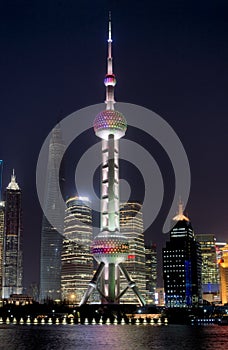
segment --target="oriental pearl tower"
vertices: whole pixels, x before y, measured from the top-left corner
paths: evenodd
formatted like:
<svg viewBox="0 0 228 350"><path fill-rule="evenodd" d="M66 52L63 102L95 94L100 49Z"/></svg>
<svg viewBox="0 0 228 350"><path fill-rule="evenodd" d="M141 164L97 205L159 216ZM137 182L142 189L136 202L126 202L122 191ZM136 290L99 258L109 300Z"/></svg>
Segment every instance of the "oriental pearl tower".
<svg viewBox="0 0 228 350"><path fill-rule="evenodd" d="M145 305L145 301L134 282L129 275L123 263L127 259L129 251L129 247L127 239L120 233L119 216L119 139L124 136L127 128L127 124L124 115L114 109L115 100L114 99L114 88L116 84L116 79L113 73L112 43L111 26L111 15L109 12L108 48L107 69L107 73L104 80L104 84L106 88L106 110L101 111L96 117L94 121L94 130L96 135L102 139L102 163L101 198L101 217L100 232L95 238L92 245L92 254L99 265L80 303L81 306L86 303L95 288L99 293L101 298L101 302L109 304L115 303L119 303L121 298L130 287L136 295L141 305ZM127 287L120 291L120 274L123 274L127 281Z"/></svg>

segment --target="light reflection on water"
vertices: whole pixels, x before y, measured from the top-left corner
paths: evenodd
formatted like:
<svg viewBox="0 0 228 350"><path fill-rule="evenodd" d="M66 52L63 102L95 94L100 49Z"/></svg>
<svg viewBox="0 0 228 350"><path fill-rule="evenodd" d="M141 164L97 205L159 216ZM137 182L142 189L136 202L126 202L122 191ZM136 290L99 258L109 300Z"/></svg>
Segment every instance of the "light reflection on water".
<svg viewBox="0 0 228 350"><path fill-rule="evenodd" d="M144 325L52 325L0 325L0 350L16 350L30 349L49 350L53 349L62 350L81 349L86 350L90 349L97 350L130 350L128 349L140 350L207 350L228 349L228 327L214 325L198 327L179 325L158 326Z"/></svg>

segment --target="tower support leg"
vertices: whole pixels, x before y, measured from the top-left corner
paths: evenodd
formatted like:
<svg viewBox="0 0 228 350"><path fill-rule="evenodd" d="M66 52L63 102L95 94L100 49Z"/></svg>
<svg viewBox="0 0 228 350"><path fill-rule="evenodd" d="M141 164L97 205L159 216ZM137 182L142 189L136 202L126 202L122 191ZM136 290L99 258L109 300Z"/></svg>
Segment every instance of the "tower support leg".
<svg viewBox="0 0 228 350"><path fill-rule="evenodd" d="M119 265L118 265L121 272L122 272L126 279L128 283L129 288L131 288L136 295L139 301L142 306L146 305L146 301L145 300L139 291L135 283L130 277L125 267L121 262ZM128 289L125 289L124 294L125 292ZM123 293L120 294L123 295Z"/></svg>
<svg viewBox="0 0 228 350"><path fill-rule="evenodd" d="M87 303L85 302L89 301L88 300L94 289L97 289L97 282L100 276L101 275L105 265L103 262L101 262L98 267L98 268L91 281L89 284L88 288L81 301L79 305L80 306Z"/></svg>

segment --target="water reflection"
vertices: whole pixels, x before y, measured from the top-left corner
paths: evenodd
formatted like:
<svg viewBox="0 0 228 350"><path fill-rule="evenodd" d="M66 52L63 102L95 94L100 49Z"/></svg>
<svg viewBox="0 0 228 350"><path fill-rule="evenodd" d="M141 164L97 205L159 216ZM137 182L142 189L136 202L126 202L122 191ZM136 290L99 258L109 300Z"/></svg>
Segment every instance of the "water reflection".
<svg viewBox="0 0 228 350"><path fill-rule="evenodd" d="M228 344L227 333L228 327L215 325L200 327L173 325L164 326L138 325L86 325L24 325L1 325L0 330L0 349L14 350L33 349L45 350L54 349L64 349L69 350L74 349L119 350L127 350L131 349L138 350L197 350L216 350L221 348L228 349Z"/></svg>

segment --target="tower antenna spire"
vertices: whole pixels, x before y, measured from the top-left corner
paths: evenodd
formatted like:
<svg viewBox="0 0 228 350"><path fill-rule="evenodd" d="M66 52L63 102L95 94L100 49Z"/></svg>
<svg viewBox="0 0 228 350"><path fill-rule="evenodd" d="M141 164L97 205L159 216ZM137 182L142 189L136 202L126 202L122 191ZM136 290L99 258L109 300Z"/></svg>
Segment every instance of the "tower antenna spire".
<svg viewBox="0 0 228 350"><path fill-rule="evenodd" d="M178 210L178 215L181 215L179 216L183 215L183 203L181 199L181 197L179 197Z"/></svg>
<svg viewBox="0 0 228 350"><path fill-rule="evenodd" d="M108 41L111 41L112 42L111 25L111 11L109 11L109 34Z"/></svg>
<svg viewBox="0 0 228 350"><path fill-rule="evenodd" d="M107 110L114 110L115 99L114 98L114 88L116 84L116 79L114 74L113 73L113 67L112 48L112 34L111 11L109 11L109 15L108 34L108 48L107 67L107 72L104 80L104 84L106 87L106 99L105 101Z"/></svg>

